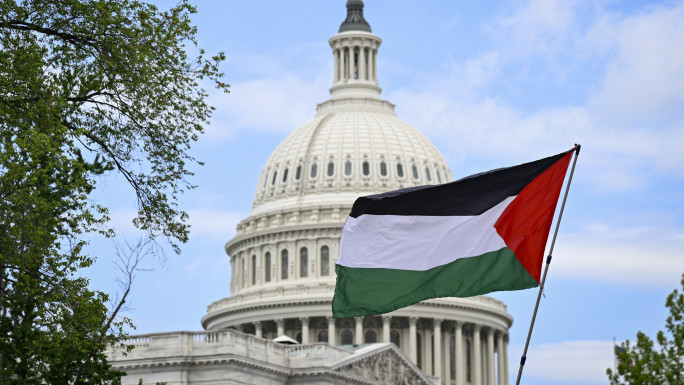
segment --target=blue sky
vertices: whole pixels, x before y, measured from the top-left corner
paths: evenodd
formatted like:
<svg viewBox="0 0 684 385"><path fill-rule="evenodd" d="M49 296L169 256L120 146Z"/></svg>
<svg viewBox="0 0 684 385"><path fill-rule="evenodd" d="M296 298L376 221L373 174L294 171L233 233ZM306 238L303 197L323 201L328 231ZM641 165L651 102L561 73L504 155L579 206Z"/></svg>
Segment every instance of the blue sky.
<svg viewBox="0 0 684 385"><path fill-rule="evenodd" d="M489 169L521 163L567 150L576 142L583 144L532 341L524 376L525 384L606 384L605 368L612 365L612 339L633 339L639 329L652 336L665 324L664 297L677 286L684 269L684 74L684 1L507 1L473 2L398 0L366 0L365 15L375 33L384 40L378 54L378 75L384 98L396 104L397 115L423 132L442 152L456 178ZM222 245L232 237L236 223L249 213L259 173L271 152L289 132L313 118L316 103L327 100L334 65L327 40L334 35L345 16L345 0L202 1L195 16L200 45L209 52L225 51L228 60L222 66L233 91L226 96L213 91L210 102L217 106L213 122L192 152L207 165L195 168L197 189L182 197L182 205L190 214L193 234L180 255L169 254L165 265L151 259L137 278L127 313L138 326L137 333L201 329L200 321L209 303L229 295L230 267ZM510 374L514 379L536 296L536 290L492 294L505 302L516 321L511 329ZM108 203L121 240L136 238L129 224L133 214L132 193L122 180L114 177L103 180L96 197ZM114 291L117 272L112 266L112 242L94 239L90 249L100 260L88 273L95 288Z"/></svg>

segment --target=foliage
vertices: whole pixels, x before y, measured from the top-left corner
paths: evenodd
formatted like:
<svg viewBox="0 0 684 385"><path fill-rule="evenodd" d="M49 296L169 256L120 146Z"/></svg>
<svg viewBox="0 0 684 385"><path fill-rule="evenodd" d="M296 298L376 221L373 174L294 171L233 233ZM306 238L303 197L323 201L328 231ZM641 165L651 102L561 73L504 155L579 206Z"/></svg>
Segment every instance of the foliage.
<svg viewBox="0 0 684 385"><path fill-rule="evenodd" d="M682 293L675 289L667 298L665 304L669 311L665 326L667 332L659 331L656 337L656 343L642 332L637 332L637 342L632 346L629 339L614 349L618 362L616 371L608 369L607 374L612 385L624 384L641 385L667 385L684 384L684 275L681 276Z"/></svg>
<svg viewBox="0 0 684 385"><path fill-rule="evenodd" d="M207 105L203 81L228 92L218 68L222 54L207 59L195 40L196 30L189 17L196 10L185 1L162 13L155 6L133 0L0 0L0 383L36 384L101 383L116 382L119 375L106 361L105 348L121 339L127 320L116 316L123 302L108 310L108 295L88 288L88 280L80 276L82 270L93 263L94 257L83 254L87 234L98 233L111 238L115 233L108 225L108 208L91 198L98 181L111 174L122 175L135 192L138 214L134 222L151 239L167 239L177 253L188 237L187 214L178 208L178 196L194 186L188 182L191 165L200 163L187 153L209 119L213 108Z"/></svg>

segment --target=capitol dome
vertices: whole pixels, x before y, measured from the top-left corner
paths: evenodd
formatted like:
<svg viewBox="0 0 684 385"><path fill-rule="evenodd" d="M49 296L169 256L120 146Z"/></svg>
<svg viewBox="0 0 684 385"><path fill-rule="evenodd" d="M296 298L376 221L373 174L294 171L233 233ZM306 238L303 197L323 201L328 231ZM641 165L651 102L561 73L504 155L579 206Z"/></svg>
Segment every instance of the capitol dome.
<svg viewBox="0 0 684 385"><path fill-rule="evenodd" d="M363 16L363 1L349 0L347 4L348 13L337 34L328 41L333 51L334 71L330 99L318 105L313 119L295 130L275 149L265 164L258 182L251 211L237 226L235 236L224 245L231 262L230 296L210 304L201 324L208 331L232 329L270 339L286 335L302 343L327 342L332 345L358 345L377 342L392 342L424 371L444 384L506 384L508 369L507 352L508 330L513 321L502 302L485 296L431 299L384 315L339 319L332 318L331 305L335 284L334 264L337 260L342 227L355 199L362 196L418 185L446 183L454 180L449 167L437 149L420 131L396 117L393 104L382 99L377 77L377 52L382 40L373 33Z"/></svg>

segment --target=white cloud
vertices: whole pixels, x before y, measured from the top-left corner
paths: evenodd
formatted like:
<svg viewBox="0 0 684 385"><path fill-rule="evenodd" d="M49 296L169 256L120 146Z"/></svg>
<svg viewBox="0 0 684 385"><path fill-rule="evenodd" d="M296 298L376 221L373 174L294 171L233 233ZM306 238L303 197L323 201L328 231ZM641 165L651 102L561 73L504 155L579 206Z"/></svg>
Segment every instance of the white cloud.
<svg viewBox="0 0 684 385"><path fill-rule="evenodd" d="M587 34L589 44L594 44L598 50L613 49L615 53L606 66L605 78L596 93L591 99L591 104L598 114L605 115L623 124L630 122L645 123L659 123L676 119L680 124L684 123L684 114L681 107L684 102L684 47L681 43L681 38L684 34L684 3L680 3L676 8L655 7L641 14L622 18L603 16Z"/></svg>
<svg viewBox="0 0 684 385"><path fill-rule="evenodd" d="M579 235L568 236L558 242L553 261L553 275L581 280L589 280L661 287L671 287L676 286L684 272L684 241L677 238L677 234L672 234L654 229L635 229L621 230L606 229L606 232L586 233Z"/></svg>
<svg viewBox="0 0 684 385"><path fill-rule="evenodd" d="M202 236L224 241L234 235L236 226L248 214L240 212L229 212L206 208L195 208L186 210L189 216L190 232L190 237L193 238ZM110 225L114 227L119 237L129 237L141 234L141 232L133 226L132 221L137 215L136 211L132 209L114 209L110 215L111 220Z"/></svg>
<svg viewBox="0 0 684 385"><path fill-rule="evenodd" d="M561 48L575 16L574 8L577 2L566 0L531 0L515 10L512 14L500 19L491 27L491 31L507 42L505 49L510 55L519 56L540 52L551 53Z"/></svg>
<svg viewBox="0 0 684 385"><path fill-rule="evenodd" d="M211 124L207 130L207 137L218 142L232 138L238 131L251 130L267 133L274 132L278 133L289 132L314 117L316 104L325 100L328 96L326 90L331 86L333 69L329 60L321 61L320 65L315 66L316 70L298 70L285 67L285 61L279 61L266 55L241 58L236 67L248 68L253 77L231 81L231 92L227 94L215 92L210 96L209 103L216 107ZM301 59L302 61L310 60L313 67L316 61L310 57Z"/></svg>
<svg viewBox="0 0 684 385"><path fill-rule="evenodd" d="M485 160L525 161L567 148L577 141L585 147L579 167L583 176L597 193L620 194L648 187L649 180L659 175L684 175L684 111L680 108L684 103L684 46L679 42L684 34L684 3L674 8L655 7L629 17L617 17L597 8L588 25L580 26L575 23L577 3L553 1L547 2L533 0L493 27L506 38L505 43L462 63L449 63L450 72L442 78L426 81L414 90L403 89L389 93L389 99L398 105L400 116L424 131L439 145L451 164ZM511 51L520 56L537 54L547 46L562 51L574 61L565 66L579 65L580 71L598 71L599 77L596 86L585 86L586 100L557 107L542 107L526 111L514 106L515 102L491 96L479 97L471 91L509 81L509 73L503 70L512 62ZM547 69L551 74L568 70L562 65ZM544 52L550 59L558 52ZM531 47L538 47L540 51L533 52Z"/></svg>
<svg viewBox="0 0 684 385"><path fill-rule="evenodd" d="M613 368L613 341L601 341L591 340L589 341L567 341L530 346L527 355L527 362L522 376L551 381L559 381L577 383L605 383L607 379L605 372L607 368ZM522 352L522 347L510 345L509 353L513 358L515 353Z"/></svg>
<svg viewBox="0 0 684 385"><path fill-rule="evenodd" d="M204 236L219 240L225 240L230 239L235 232L235 228L239 221L246 217L246 213L225 212L213 209L192 209L188 210L189 220L191 227L190 236L193 238L200 236Z"/></svg>

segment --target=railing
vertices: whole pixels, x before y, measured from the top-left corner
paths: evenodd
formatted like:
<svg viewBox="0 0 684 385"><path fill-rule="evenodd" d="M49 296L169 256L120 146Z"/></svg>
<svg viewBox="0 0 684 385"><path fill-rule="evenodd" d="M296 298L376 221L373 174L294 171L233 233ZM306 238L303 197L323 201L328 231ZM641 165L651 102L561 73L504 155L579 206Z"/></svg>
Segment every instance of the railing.
<svg viewBox="0 0 684 385"><path fill-rule="evenodd" d="M158 333L134 336L122 341L125 345L133 345L134 349L124 356L123 351L117 348L109 349L109 360L117 366L126 366L126 361L135 360L157 360L164 357L190 357L214 356L224 354L256 359L278 365L287 366L288 362L295 367L306 365L316 361L322 365L352 353L349 351L323 343L318 343L292 346L284 345L233 330L229 329L219 331Z"/></svg>

